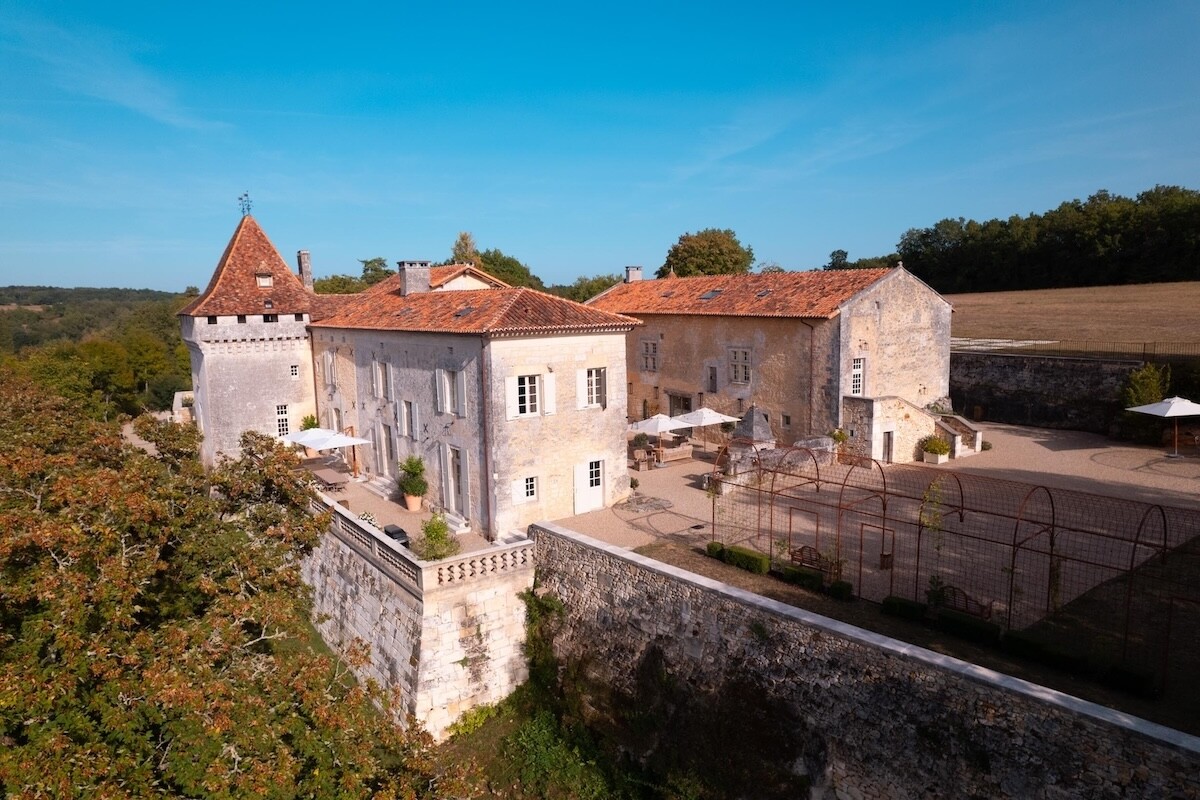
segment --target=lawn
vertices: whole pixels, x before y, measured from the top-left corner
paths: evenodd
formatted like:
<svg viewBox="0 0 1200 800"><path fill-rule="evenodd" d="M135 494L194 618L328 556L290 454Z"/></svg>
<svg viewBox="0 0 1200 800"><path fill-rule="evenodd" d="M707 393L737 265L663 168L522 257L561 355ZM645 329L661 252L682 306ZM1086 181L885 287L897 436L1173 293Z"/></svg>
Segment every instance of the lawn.
<svg viewBox="0 0 1200 800"><path fill-rule="evenodd" d="M1200 332L1200 281L1155 284L948 295L946 299L953 305L952 332L955 337L974 337L1030 339L1100 340L1111 342L1195 342Z"/></svg>

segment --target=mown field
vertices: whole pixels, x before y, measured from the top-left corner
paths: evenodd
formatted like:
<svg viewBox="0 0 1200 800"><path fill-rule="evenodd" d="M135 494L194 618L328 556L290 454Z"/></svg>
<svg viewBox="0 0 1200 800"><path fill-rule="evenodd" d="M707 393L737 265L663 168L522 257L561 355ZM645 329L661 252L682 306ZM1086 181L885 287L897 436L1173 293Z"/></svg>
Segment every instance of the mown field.
<svg viewBox="0 0 1200 800"><path fill-rule="evenodd" d="M957 337L986 337L993 338L1095 340L1129 342L1195 342L1200 340L1200 281L1135 285L944 295L954 306L952 334Z"/></svg>

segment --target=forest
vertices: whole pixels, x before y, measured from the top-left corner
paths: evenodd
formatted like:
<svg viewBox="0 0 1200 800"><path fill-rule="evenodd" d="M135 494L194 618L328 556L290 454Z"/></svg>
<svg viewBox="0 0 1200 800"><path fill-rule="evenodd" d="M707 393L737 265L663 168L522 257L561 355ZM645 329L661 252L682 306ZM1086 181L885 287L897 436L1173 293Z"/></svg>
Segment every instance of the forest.
<svg viewBox="0 0 1200 800"><path fill-rule="evenodd" d="M0 286L0 362L18 358L60 392L110 416L170 408L175 391L190 389L190 358L182 338L176 312L191 299L192 286L185 295L146 290Z"/></svg>
<svg viewBox="0 0 1200 800"><path fill-rule="evenodd" d="M1100 190L1085 201L1071 200L1041 214L986 220L944 219L927 228L912 229L903 234L893 258L903 259L904 267L941 293L963 293L1200 280L1200 192L1174 186L1156 186L1132 199ZM878 259L865 259L846 266L877 266Z"/></svg>

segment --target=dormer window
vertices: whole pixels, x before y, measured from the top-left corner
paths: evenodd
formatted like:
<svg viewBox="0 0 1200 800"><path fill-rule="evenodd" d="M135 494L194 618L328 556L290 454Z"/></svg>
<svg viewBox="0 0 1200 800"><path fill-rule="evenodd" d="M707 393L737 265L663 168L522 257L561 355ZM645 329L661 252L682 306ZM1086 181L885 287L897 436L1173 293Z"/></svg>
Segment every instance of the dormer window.
<svg viewBox="0 0 1200 800"><path fill-rule="evenodd" d="M273 276L269 273L256 273L257 286L261 288L269 288L273 286Z"/></svg>
<svg viewBox="0 0 1200 800"><path fill-rule="evenodd" d="M714 289L706 292L700 296L700 300L705 301L717 298L721 294L722 290L718 289Z"/></svg>

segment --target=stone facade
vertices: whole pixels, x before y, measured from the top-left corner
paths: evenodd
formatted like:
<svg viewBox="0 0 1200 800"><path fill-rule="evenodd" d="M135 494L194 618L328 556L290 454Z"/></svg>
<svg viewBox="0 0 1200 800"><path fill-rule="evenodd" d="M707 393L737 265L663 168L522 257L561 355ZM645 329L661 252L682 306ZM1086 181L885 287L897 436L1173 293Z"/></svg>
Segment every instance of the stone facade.
<svg viewBox="0 0 1200 800"><path fill-rule="evenodd" d="M194 398L193 413L203 437L200 455L202 462L211 466L221 454L238 454L241 433L250 430L273 436L299 429L302 418L316 412L313 394L313 372L305 316L298 322L292 316L280 317L278 322L263 322L263 314L255 316L216 316L211 324L205 316L181 316L181 331L191 359Z"/></svg>
<svg viewBox="0 0 1200 800"><path fill-rule="evenodd" d="M437 739L443 738L449 726L464 712L478 705L495 703L515 689L528 676L523 647L525 635L525 606L519 595L533 585L533 544L526 540L436 562L422 562L374 528L333 505L333 526L303 564L302 577L313 590L313 615L325 643L345 657L357 643L369 645L369 656L362 664L351 663L357 677L398 693L401 713L413 715Z"/></svg>
<svg viewBox="0 0 1200 800"><path fill-rule="evenodd" d="M647 306L645 286L623 291L620 286L588 302L598 307L638 317L644 325L627 337L627 367L630 378L628 415L638 420L660 412L673 416L704 406L732 416L740 416L752 405L766 412L774 438L782 445L847 426L845 399L898 397L918 411L932 405L949 404L950 305L928 286L901 268L880 271L869 282L836 296L836 303L814 303L821 311L806 312L777 307L756 314L753 300L733 299L738 278L768 282L753 297L766 298L789 289L788 276L724 276L723 289L708 291L712 298L663 312ZM708 278L693 291L690 278L643 281L676 302L679 296L711 286ZM796 278L806 293L837 293L809 275ZM894 419L884 418L872 421L877 432L896 428ZM870 456L883 459L883 437L870 443ZM934 432L935 415L922 417L923 435ZM912 460L908 447L895 447L894 460ZM858 413L886 407L882 405L859 408Z"/></svg>
<svg viewBox="0 0 1200 800"><path fill-rule="evenodd" d="M741 782L727 788L730 796L842 798L1200 798L1200 739L997 673L735 589L547 524L535 526L539 585L562 600L565 615L553 645L587 721L641 762L693 774L714 787L732 775Z"/></svg>

